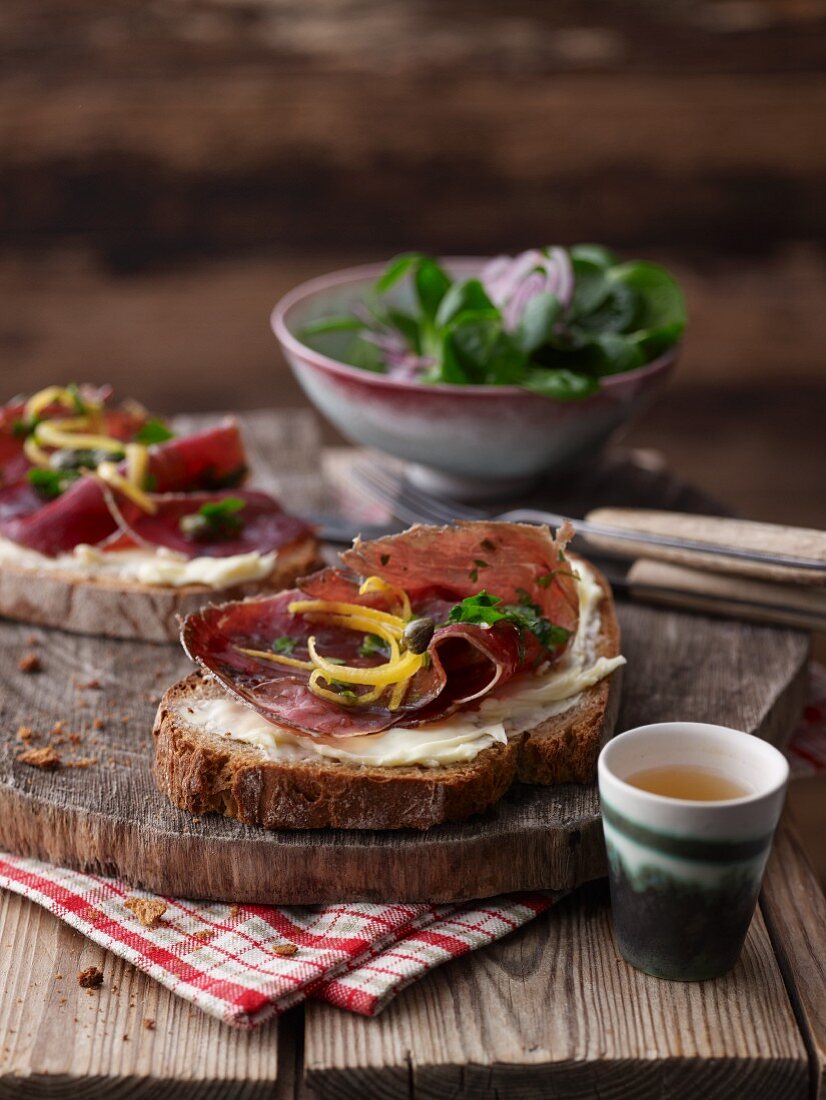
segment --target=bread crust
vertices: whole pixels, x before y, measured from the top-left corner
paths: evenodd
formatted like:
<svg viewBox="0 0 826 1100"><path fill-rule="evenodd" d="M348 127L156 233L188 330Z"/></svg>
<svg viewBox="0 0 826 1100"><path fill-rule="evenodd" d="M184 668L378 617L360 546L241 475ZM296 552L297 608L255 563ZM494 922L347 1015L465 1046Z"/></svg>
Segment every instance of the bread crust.
<svg viewBox="0 0 826 1100"><path fill-rule="evenodd" d="M180 587L149 586L136 581L101 575L97 577L60 570L39 570L5 560L0 566L0 616L76 633L153 642L173 642L178 640L179 619L220 598L238 599L282 590L320 563L316 539L308 538L285 548L278 556L273 571L265 578L240 583L220 590L204 585L188 585Z"/></svg>
<svg viewBox="0 0 826 1100"><path fill-rule="evenodd" d="M255 747L187 725L184 715L189 701L226 697L223 688L204 673L196 672L170 687L162 698L154 726L156 783L175 805L196 815L214 811L264 828L313 829L331 827L354 829L426 829L441 823L466 819L493 806L516 780L536 784L594 781L598 751L613 730L619 701L619 670L585 691L573 708L502 744L483 749L471 762L434 768L419 766L388 768L356 765L326 760L276 761L267 758ZM620 633L608 582L591 567L603 590L598 655L612 657L620 652Z"/></svg>

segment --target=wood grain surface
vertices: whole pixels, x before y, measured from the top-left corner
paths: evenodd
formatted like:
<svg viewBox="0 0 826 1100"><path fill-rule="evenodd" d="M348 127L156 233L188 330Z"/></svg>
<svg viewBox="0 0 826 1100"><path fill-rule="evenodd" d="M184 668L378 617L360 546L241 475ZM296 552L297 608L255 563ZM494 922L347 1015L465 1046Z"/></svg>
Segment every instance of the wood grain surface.
<svg viewBox="0 0 826 1100"><path fill-rule="evenodd" d="M803 853L792 823L779 831L770 859L761 900L763 913L810 1056L812 1081L812 1096L817 1100L826 1098L826 899Z"/></svg>
<svg viewBox="0 0 826 1100"><path fill-rule="evenodd" d="M167 1097L191 1100L373 1096L419 1100L451 1095L459 1100L598 1095L605 1100L645 1097L807 1097L810 1091L807 1055L761 915L753 923L743 958L732 974L717 982L683 986L663 983L630 970L613 949L605 885L592 884L507 940L438 971L405 994L377 1020L364 1020L315 1004L298 1010L252 1035L224 1028L22 898L0 897L0 1024L0 1097ZM20 649L3 649L0 660L15 697L45 721L54 722L52 676L63 684L59 713L68 712L78 728L91 729L94 717L113 711L113 723L96 733L113 739L98 768L111 770L111 806L135 780L129 762L142 759L146 730L137 723L178 668L174 649L146 646L156 661L144 700L134 700L136 682L129 673L121 683L73 687L71 676L87 676L82 639L52 632L19 630L17 645L43 654L44 672L19 676L8 662ZM782 840L769 869L763 908L798 1017L805 1023L812 1051L822 1051L822 900L794 845ZM712 717L716 699L736 700L744 725L760 725L773 740L782 738L784 711L757 683L771 668L766 644L797 686L806 643L800 634L731 624L716 658L731 650L736 629L745 631L728 664L710 660L705 677L689 685L686 717ZM624 706L643 721L658 714L685 679L693 655L692 628L707 621L680 615L654 640L667 646L668 676L654 683L628 681ZM322 507L325 499L317 474L294 449L284 459L293 469L279 487L291 505ZM292 431L297 444L313 430L308 418L276 427L264 416L257 422L268 440ZM104 969L104 989L88 994L76 985L77 971L91 964ZM66 798L92 769L55 772ZM616 479L610 476L596 498L609 502ZM58 745L68 755L89 753L93 746ZM667 499L687 508L685 495L674 489ZM635 487L627 503L643 502L646 494ZM648 631L660 613L646 609ZM25 781L19 765L11 764L11 776ZM144 1017L155 1021L154 1031L143 1027Z"/></svg>
<svg viewBox="0 0 826 1100"><path fill-rule="evenodd" d="M645 1100L664 1097L745 1098L769 1100L806 1095L808 1063L762 917L755 916L741 960L730 974L712 983L668 983L631 969L618 955L613 942L605 883L585 887L576 897L560 902L550 914L479 955L456 962L418 983L375 1020L344 1016L327 1006L311 1005L306 1009L305 1064L308 1083L326 1100L380 1096L385 1100L435 1100L449 1095L469 1099L600 1096L601 1100Z"/></svg>
<svg viewBox="0 0 826 1100"><path fill-rule="evenodd" d="M196 1010L135 968L101 948L38 907L11 893L0 895L0 988L4 989L0 1004L0 1100L48 1096L149 1098L167 1095L184 1100L249 1100L274 1094L288 1096L290 1035L295 1020L285 1027L286 1041L282 1050L280 1022L252 1032L230 1030L216 1019ZM79 987L77 973L93 964L103 971L103 985L95 991Z"/></svg>
<svg viewBox="0 0 826 1100"><path fill-rule="evenodd" d="M0 847L23 854L118 877L159 893L240 902L304 903L355 900L460 900L517 889L566 889L605 873L596 788L567 785L546 788L517 786L483 818L421 832L264 831L213 814L198 820L172 806L157 790L151 776L153 714L163 690L191 668L180 648L82 637L2 622L0 626L0 662L8 671L0 718ZM748 730L775 742L789 730L801 705L807 641L804 635L772 628L660 611L625 603L619 609L627 664L619 723L622 729L670 717L712 721ZM252 416L244 423L257 480L274 488L289 506L307 508L318 498L317 441L310 419ZM24 749L53 744L65 765L49 772L20 761ZM37 652L43 670L32 675L15 667L27 650ZM29 741L21 740L20 727L33 731ZM95 762L86 768L71 765L89 758ZM612 492L617 493L617 468L613 469ZM658 484L643 471L642 483Z"/></svg>

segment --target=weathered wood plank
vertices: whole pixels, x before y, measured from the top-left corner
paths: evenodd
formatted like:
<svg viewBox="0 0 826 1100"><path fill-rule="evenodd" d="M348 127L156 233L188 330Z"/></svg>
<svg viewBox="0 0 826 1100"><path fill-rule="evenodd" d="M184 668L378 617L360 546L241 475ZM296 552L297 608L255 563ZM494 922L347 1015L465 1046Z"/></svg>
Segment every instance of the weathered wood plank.
<svg viewBox="0 0 826 1100"><path fill-rule="evenodd" d="M173 1096L182 1100L247 1100L276 1096L287 1100L294 1075L288 1060L283 1082L279 1073L279 1022L252 1032L233 1030L194 1008L136 969L91 942L37 906L13 894L0 894L0 1036L0 1098L51 1096L102 1098ZM79 987L77 973L92 964L103 970L105 980L100 990L88 991Z"/></svg>
<svg viewBox="0 0 826 1100"><path fill-rule="evenodd" d="M0 714L0 847L59 863L115 875L161 893L242 901L298 903L363 899L446 900L484 896L511 889L568 888L604 872L604 855L595 787L515 788L481 820L437 827L427 833L266 832L211 814L197 822L168 803L151 780L151 724L160 693L190 667L179 648L77 637L40 629L35 634L44 671L33 676L15 669L31 630L21 624L0 624L0 662L8 670ZM669 717L714 721L749 730L775 741L788 732L802 702L807 640L797 633L623 604L620 609L626 667L619 723L621 729ZM95 757L92 767L44 772L20 763L19 727L28 726L39 736L34 745L46 744L57 716L66 728L51 737L67 763L78 757ZM78 746L65 740L69 732L81 734ZM96 690L81 687L91 679L101 685ZM92 728L96 718L104 723L102 731Z"/></svg>
<svg viewBox="0 0 826 1100"><path fill-rule="evenodd" d="M151 726L160 693L191 667L180 649L68 636L44 629L36 633L44 671L32 677L15 668L31 630L17 624L0 624L0 662L9 671L0 713L0 847L50 861L117 876L160 893L229 901L302 903L355 900L458 900L518 889L566 889L604 873L604 849L595 787L515 788L482 819L438 827L424 834L352 832L266 832L211 814L197 822L168 803L151 780ZM804 634L623 604L619 610L627 659L619 724L621 729L669 717L714 721L752 731L774 742L786 735L802 703L807 642ZM305 412L246 416L244 423L257 480L279 492L287 506L306 508L319 502L318 449L313 420ZM665 500L673 506L696 507L698 501L666 475L615 461L591 472L579 486L590 502ZM65 758L96 756L93 767L42 772L20 763L19 726L32 727L44 745L56 717L66 721L66 731L82 733L81 746L57 741ZM91 679L101 684L97 691L77 687ZM104 730L91 729L95 718L104 721Z"/></svg>
<svg viewBox="0 0 826 1100"><path fill-rule="evenodd" d="M448 1095L463 1100L510 1098L599 1096L603 1100L641 1100L696 1096L710 1099L748 1096L765 1100L806 1096L809 1065L761 915L755 916L741 961L730 974L714 982L694 984L665 983L629 968L615 953L604 884L592 885L518 933L478 955L446 965L408 991L375 1021L342 1014L323 1005L309 1005L306 1012L305 1071L308 1082L322 1098L333 1100L379 1095L388 1100L433 1100Z"/></svg>
<svg viewBox="0 0 826 1100"><path fill-rule="evenodd" d="M792 822L788 820L780 828L768 866L761 901L763 914L810 1056L812 1080L812 1096L822 1100L826 1097L826 899L803 853Z"/></svg>

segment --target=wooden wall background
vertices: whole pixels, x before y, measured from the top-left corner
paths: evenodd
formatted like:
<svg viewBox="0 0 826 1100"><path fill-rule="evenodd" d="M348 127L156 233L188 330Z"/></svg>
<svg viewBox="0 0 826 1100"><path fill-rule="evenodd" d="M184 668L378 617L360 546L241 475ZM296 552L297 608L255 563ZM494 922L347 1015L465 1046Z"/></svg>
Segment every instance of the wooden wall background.
<svg viewBox="0 0 826 1100"><path fill-rule="evenodd" d="M453 0L30 0L4 0L0 10L0 365L4 394L63 377L107 378L163 411L301 402L269 333L267 315L276 298L298 280L337 266L417 246L443 252L492 252L541 242L595 239L672 265L687 287L693 323L676 389L633 438L663 447L684 472L752 513L802 522L826 522L823 496L826 318L826 4L821 0Z"/></svg>

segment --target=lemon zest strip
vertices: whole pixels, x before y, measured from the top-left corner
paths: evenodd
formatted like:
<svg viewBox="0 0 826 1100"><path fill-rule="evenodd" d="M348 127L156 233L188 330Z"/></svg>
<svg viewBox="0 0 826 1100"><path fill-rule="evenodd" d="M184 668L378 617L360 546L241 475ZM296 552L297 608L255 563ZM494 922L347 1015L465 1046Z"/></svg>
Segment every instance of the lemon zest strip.
<svg viewBox="0 0 826 1100"><path fill-rule="evenodd" d="M68 426L77 422L65 420L63 421L48 421L40 423L35 430L34 435L38 443L44 445L62 449L73 449L104 450L111 453L120 453L124 451L124 443L104 435L97 435L69 430Z"/></svg>
<svg viewBox="0 0 826 1100"><path fill-rule="evenodd" d="M300 614L305 615L309 613L326 612L333 614L365 617L394 628L401 634L404 630L405 622L398 616L359 605L346 602L321 600L303 600L290 602L287 609L290 614Z"/></svg>
<svg viewBox="0 0 826 1100"><path fill-rule="evenodd" d="M313 671L316 667L309 661L305 661L269 651L264 651L250 648L236 647L235 648L238 652L263 660L283 665L290 667L294 667L309 671Z"/></svg>
<svg viewBox="0 0 826 1100"><path fill-rule="evenodd" d="M132 500L140 508L151 515L157 511L157 504L144 492L120 474L115 464L111 462L103 462L98 465L94 475Z"/></svg>
<svg viewBox="0 0 826 1100"><path fill-rule="evenodd" d="M312 692L320 697L341 705L352 706L361 705L377 701L386 688L382 685L360 695L356 699L350 699L321 685L321 680L329 685L330 681L321 669L315 669L310 678L309 685Z"/></svg>
<svg viewBox="0 0 826 1100"><path fill-rule="evenodd" d="M397 601L401 608L401 617L408 622L412 617L412 610L410 600L406 591L385 581L379 577L374 575L367 578L359 588L359 594L363 595L372 592L380 592L391 597Z"/></svg>
<svg viewBox="0 0 826 1100"><path fill-rule="evenodd" d="M49 456L40 448L32 435L28 435L23 444L24 455L36 466L46 468L50 466Z"/></svg>
<svg viewBox="0 0 826 1100"><path fill-rule="evenodd" d="M50 405L58 403L68 408L74 408L74 400L65 387L53 385L45 388L32 395L26 403L25 408L25 413L28 418L36 417L42 410Z"/></svg>
<svg viewBox="0 0 826 1100"><path fill-rule="evenodd" d="M335 664L325 659L317 650L315 637L310 636L307 645L311 658L316 666L340 682L368 685L386 685L410 678L423 664L424 656L407 652L397 661L370 667L359 667Z"/></svg>

